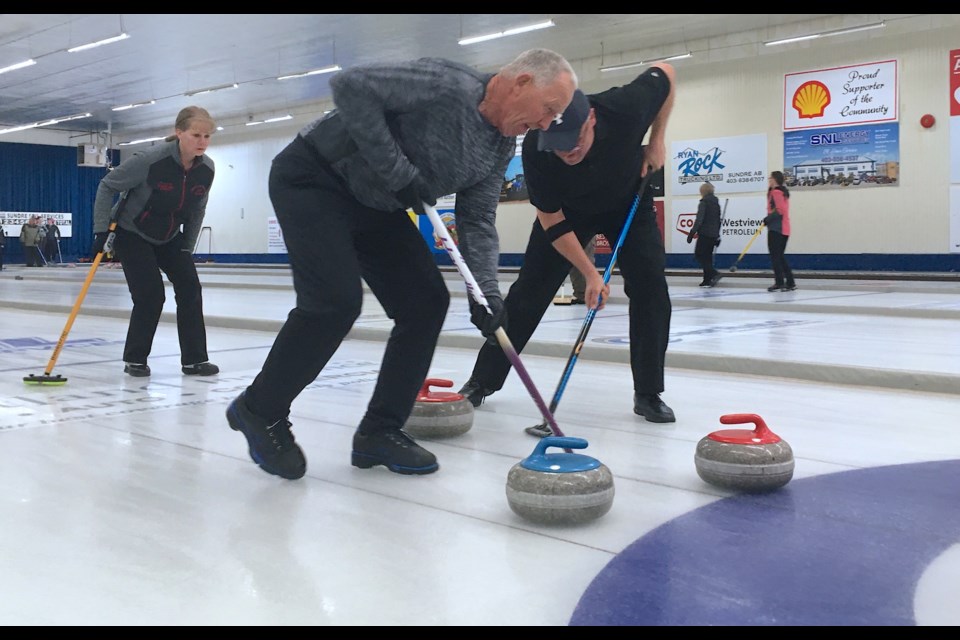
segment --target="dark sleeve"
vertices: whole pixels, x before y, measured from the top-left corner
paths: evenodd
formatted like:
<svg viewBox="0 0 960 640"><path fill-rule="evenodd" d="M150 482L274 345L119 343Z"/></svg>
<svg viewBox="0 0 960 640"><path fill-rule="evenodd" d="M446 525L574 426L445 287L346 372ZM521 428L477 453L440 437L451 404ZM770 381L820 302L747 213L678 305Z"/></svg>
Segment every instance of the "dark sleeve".
<svg viewBox="0 0 960 640"><path fill-rule="evenodd" d="M455 222L457 230L459 248L464 260L485 296L502 295L498 284L499 250L499 238L495 223L497 207L504 176L512 153L503 158L487 178L476 184L457 193L455 208Z"/></svg>
<svg viewBox="0 0 960 640"><path fill-rule="evenodd" d="M670 86L669 78L659 69L652 67L626 85L602 92L602 103L607 114L630 120L636 120L649 126L655 119L669 94Z"/></svg>
<svg viewBox="0 0 960 640"><path fill-rule="evenodd" d="M695 221L689 232L690 235L694 235L698 233L703 224L707 209L707 202L702 198L699 203Z"/></svg>
<svg viewBox="0 0 960 640"><path fill-rule="evenodd" d="M546 152L537 150L538 131L532 130L525 135L522 150L522 162L526 186L531 204L539 210L545 213L554 213L561 210L561 202L557 193L549 188L550 181L544 172L544 168L546 164L544 156L551 152Z"/></svg>
<svg viewBox="0 0 960 640"><path fill-rule="evenodd" d="M142 152L138 152L129 157L103 177L98 186L93 207L93 231L97 233L107 231L111 220L115 197L119 194L130 190L146 181L149 173L150 159Z"/></svg>

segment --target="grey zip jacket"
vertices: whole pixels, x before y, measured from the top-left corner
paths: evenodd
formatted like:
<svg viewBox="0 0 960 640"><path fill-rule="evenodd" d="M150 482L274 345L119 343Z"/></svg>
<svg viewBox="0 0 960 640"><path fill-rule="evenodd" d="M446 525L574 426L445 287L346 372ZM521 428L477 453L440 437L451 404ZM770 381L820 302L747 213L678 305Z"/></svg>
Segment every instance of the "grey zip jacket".
<svg viewBox="0 0 960 640"><path fill-rule="evenodd" d="M151 244L164 244L176 238L182 229L183 249L193 251L200 233L215 169L213 161L206 155L196 158L190 168L184 168L180 158L179 143L176 139L135 153L101 179L95 198L93 216L93 233L106 232L115 213L119 211L118 227L135 233ZM114 203L117 193L122 196Z"/></svg>
<svg viewBox="0 0 960 640"><path fill-rule="evenodd" d="M496 211L508 163L515 154L516 138L504 136L480 115L478 108L492 74L482 74L466 66L433 57L407 62L361 65L337 73L330 81L336 109L299 132L344 180L349 191L364 205L389 212L405 209L395 194L417 177L436 198L456 193L455 217L459 249L484 295L500 295L497 279L499 241L495 225Z"/></svg>

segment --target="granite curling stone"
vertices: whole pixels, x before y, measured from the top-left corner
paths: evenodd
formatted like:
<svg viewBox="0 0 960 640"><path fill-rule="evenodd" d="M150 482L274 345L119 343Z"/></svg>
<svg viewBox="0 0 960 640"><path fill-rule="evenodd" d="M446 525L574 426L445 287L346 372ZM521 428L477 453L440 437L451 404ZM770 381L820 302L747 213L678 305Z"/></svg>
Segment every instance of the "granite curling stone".
<svg viewBox="0 0 960 640"><path fill-rule="evenodd" d="M507 476L506 493L510 508L519 516L540 524L579 524L594 520L606 514L611 508L615 492L612 473L608 467L590 456L572 453L546 453L548 447L559 447L565 449L584 449L589 445L583 438L548 436L540 440L531 455L513 466Z"/></svg>
<svg viewBox="0 0 960 640"><path fill-rule="evenodd" d="M775 490L785 485L792 479L795 465L792 449L788 443L770 430L762 418L755 414L728 414L720 417L721 424L738 424L755 423L755 429L734 429L715 431L702 438L697 445L695 456L696 471L702 480L718 487L751 493L757 493Z"/></svg>
<svg viewBox="0 0 960 640"><path fill-rule="evenodd" d="M453 381L428 377L421 388L412 411L403 429L414 437L439 438L456 436L467 432L473 425L474 408L465 396L454 392L432 391L429 387L453 387Z"/></svg>

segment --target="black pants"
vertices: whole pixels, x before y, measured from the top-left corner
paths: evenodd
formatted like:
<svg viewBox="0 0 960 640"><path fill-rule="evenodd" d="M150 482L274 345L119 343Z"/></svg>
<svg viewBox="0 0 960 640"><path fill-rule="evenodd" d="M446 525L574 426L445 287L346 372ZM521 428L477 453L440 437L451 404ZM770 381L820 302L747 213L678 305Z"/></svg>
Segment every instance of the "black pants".
<svg viewBox="0 0 960 640"><path fill-rule="evenodd" d="M629 299L630 360L635 391L640 394L659 393L664 390L664 364L668 341L672 308L664 272L665 253L650 197L641 202L618 256L617 263L625 283L625 292ZM508 321L507 334L515 349L521 351L532 335L571 267L570 263L555 250L538 222L534 221L520 271L505 300ZM472 375L483 386L492 391L501 389L512 365L499 346L485 343L478 355ZM602 232L613 244L618 238L628 211L573 222L576 234L582 245L594 234Z"/></svg>
<svg viewBox="0 0 960 640"><path fill-rule="evenodd" d="M785 256L785 251L789 237L776 231L769 230L768 237L768 249L775 280L775 284L779 286L793 286L795 283L793 273Z"/></svg>
<svg viewBox="0 0 960 640"><path fill-rule="evenodd" d="M135 233L117 228L114 244L114 251L122 266L133 303L123 356L124 362L146 364L165 302L165 291L161 271L165 274L174 288L178 332L182 365L188 365L208 361L205 327L203 315L201 286L191 252L182 251L182 234L163 245L155 245L147 242Z"/></svg>
<svg viewBox="0 0 960 640"><path fill-rule="evenodd" d="M384 352L377 383L359 428L365 433L402 427L412 411L418 392L427 375L449 304L449 290L422 235L403 210L383 211L368 208L356 200L341 181L298 137L274 159L269 178L269 193L288 250L297 302L278 334L262 368L246 392L247 405L257 416L272 421L288 416L293 400L316 379L338 348L360 314L363 297L362 280L366 282L394 324Z"/></svg>
<svg viewBox="0 0 960 640"><path fill-rule="evenodd" d="M709 283L718 273L714 266L714 249L716 245L717 238L711 237L706 237L701 235L696 239L695 252L695 257L703 272L703 281Z"/></svg>
<svg viewBox="0 0 960 640"><path fill-rule="evenodd" d="M52 242L49 238L45 243L43 249L44 256L49 263L61 261L59 254L59 248L58 243L55 238Z"/></svg>
<svg viewBox="0 0 960 640"><path fill-rule="evenodd" d="M38 267L44 265L38 246L32 246L28 245L24 247L25 257L25 265L29 267L32 266Z"/></svg>

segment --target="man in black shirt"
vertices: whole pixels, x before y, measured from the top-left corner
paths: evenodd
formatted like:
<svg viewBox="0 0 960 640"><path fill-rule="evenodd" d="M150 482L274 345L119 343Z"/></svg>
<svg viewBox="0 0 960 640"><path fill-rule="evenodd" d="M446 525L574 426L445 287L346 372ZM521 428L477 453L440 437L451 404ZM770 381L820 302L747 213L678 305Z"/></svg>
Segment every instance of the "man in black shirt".
<svg viewBox="0 0 960 640"><path fill-rule="evenodd" d="M668 63L656 63L630 83L588 97L578 90L567 110L545 131L530 131L523 140L523 165L530 201L538 209L520 271L504 302L510 320L506 333L517 350L524 348L572 265L586 277L586 303L602 310L610 290L582 248L596 232L613 241L618 238L643 175L662 169L666 158L665 129L674 101L674 70ZM664 271L666 254L657 224L651 190L644 192L617 259L629 301L630 359L634 382L634 412L651 422L666 423L675 421L674 413L658 396L664 389L664 365L672 309ZM460 391L476 407L489 395L501 388L512 366L498 345L486 343L479 352L471 377ZM642 146L649 129L649 144ZM539 435L550 435L547 427Z"/></svg>

